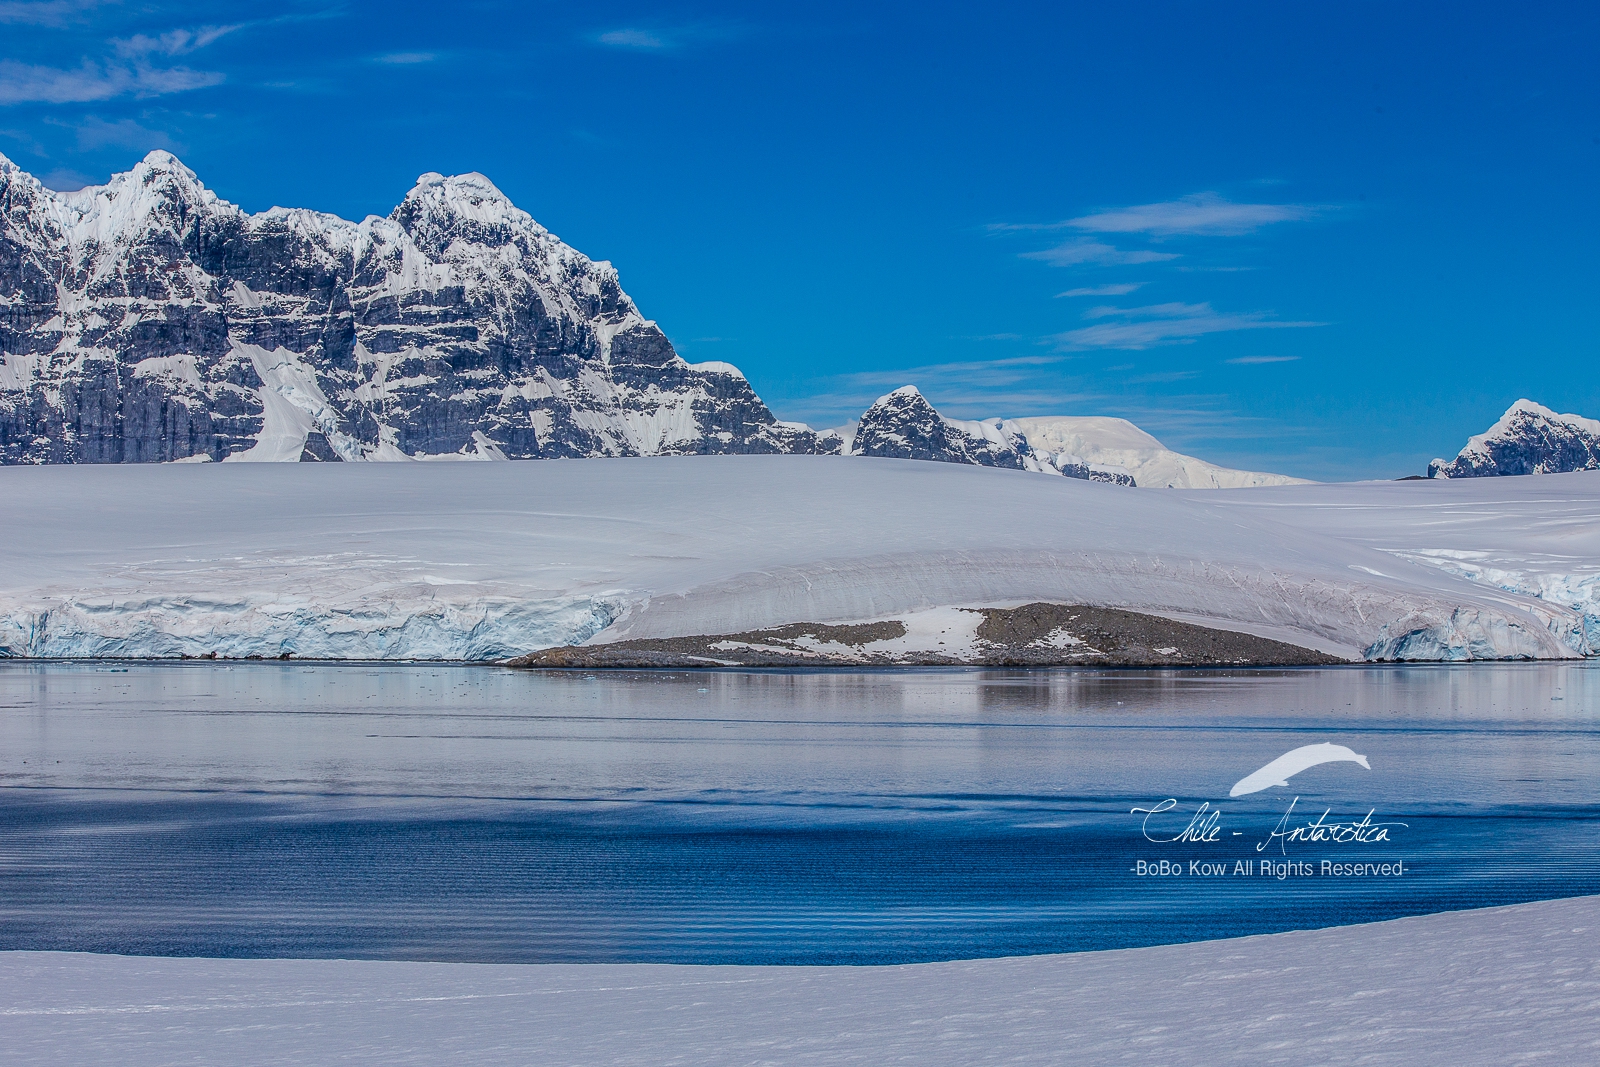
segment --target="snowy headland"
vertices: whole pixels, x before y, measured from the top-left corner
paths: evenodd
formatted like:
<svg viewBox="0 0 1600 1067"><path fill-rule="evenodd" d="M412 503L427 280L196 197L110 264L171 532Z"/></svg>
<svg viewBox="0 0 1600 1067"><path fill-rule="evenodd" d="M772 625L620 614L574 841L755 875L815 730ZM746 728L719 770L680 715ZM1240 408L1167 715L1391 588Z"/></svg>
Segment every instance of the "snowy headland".
<svg viewBox="0 0 1600 1067"><path fill-rule="evenodd" d="M168 657L498 660L557 645L742 632L787 624L908 620L907 633L941 633L912 617L924 611L1053 602L1118 608L1246 633L1359 660L1443 660L1580 657L1600 650L1600 471L1535 477L1194 491L1144 490L967 465L843 457L736 456L465 464L99 465L0 468L0 653L22 657Z"/></svg>
<svg viewBox="0 0 1600 1067"><path fill-rule="evenodd" d="M0 953L7 1051L31 1064L273 1063L722 1065L1054 1063L1438 1065L1590 1062L1600 1044L1600 963L1591 947L1600 916L1600 898L1583 897L1345 927L1141 949L886 967L769 967L646 965L503 965L301 960L173 959L34 952Z"/></svg>

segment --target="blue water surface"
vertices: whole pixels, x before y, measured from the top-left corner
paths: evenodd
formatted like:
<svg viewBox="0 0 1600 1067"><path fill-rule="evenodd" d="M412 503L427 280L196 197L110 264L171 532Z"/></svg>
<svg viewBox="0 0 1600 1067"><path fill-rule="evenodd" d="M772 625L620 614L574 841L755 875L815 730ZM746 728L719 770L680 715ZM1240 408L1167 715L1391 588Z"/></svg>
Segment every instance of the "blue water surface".
<svg viewBox="0 0 1600 1067"><path fill-rule="evenodd" d="M1330 925L1600 891L1600 668L1584 663L1239 671L545 672L418 666L10 664L0 665L0 949L61 949L142 954L504 961L657 961L715 963L884 963L1125 947ZM1232 784L1289 749L1325 740L1352 748L1371 764L1324 763L1262 792L1229 800ZM1342 843L1272 838L1317 821L1386 825ZM1156 840L1177 837L1203 803L1219 813L1211 842ZM1375 865L1363 876L1325 874L1322 862ZM1133 809L1177 802L1147 823Z"/></svg>

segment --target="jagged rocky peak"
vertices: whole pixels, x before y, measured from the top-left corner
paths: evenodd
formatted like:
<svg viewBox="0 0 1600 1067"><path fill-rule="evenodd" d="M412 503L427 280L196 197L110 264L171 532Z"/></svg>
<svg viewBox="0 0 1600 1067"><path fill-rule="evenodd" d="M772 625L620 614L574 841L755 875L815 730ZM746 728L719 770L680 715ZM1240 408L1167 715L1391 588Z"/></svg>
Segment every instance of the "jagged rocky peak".
<svg viewBox="0 0 1600 1067"><path fill-rule="evenodd" d="M722 366L690 366L622 290L615 270L562 243L481 175L424 175L389 217L352 222L315 211L277 208L252 216L214 194L172 155L157 151L102 186L56 194L0 156L0 463L132 461L574 457L707 453L819 453L839 450L839 438L776 420L742 376Z"/></svg>
<svg viewBox="0 0 1600 1067"><path fill-rule="evenodd" d="M1129 486L1136 484L1127 471L1087 464L1076 456L1039 452L1031 447L1017 423L999 418L980 421L953 420L940 415L915 386L907 385L881 397L862 415L851 442L851 455L961 463L1032 471Z"/></svg>
<svg viewBox="0 0 1600 1067"><path fill-rule="evenodd" d="M416 184L389 217L402 226L419 246L440 255L456 240L495 246L511 243L519 233L537 237L547 236L549 232L526 212L519 209L486 177L477 173L449 176L432 172L419 176Z"/></svg>
<svg viewBox="0 0 1600 1067"><path fill-rule="evenodd" d="M992 440L974 434L942 417L914 385L906 385L880 397L862 416L853 440L852 450L854 455L962 463L1023 469L1023 457L1016 447L1016 442Z"/></svg>
<svg viewBox="0 0 1600 1067"><path fill-rule="evenodd" d="M1471 438L1454 460L1436 459L1429 464L1427 477L1452 478L1555 473L1600 469L1600 421L1571 414L1562 414L1523 398L1514 403L1488 431Z"/></svg>

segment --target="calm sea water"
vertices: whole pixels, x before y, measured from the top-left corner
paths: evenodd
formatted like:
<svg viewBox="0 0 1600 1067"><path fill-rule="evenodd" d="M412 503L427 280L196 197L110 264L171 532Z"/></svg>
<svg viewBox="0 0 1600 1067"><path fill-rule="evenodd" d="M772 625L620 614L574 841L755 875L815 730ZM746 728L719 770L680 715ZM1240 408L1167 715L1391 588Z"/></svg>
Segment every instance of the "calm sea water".
<svg viewBox="0 0 1600 1067"><path fill-rule="evenodd" d="M0 947L213 956L296 956L498 961L893 962L1133 946L1382 919L1410 914L1600 891L1600 664L1154 672L980 671L576 674L410 666L8 664L0 665ZM1230 800L1233 784L1289 749L1329 740L1369 759L1313 766L1280 786ZM1399 874L1334 875L1321 862L1383 865ZM1203 803L1219 815L1190 841L1175 841ZM1145 823L1136 811L1175 802Z"/></svg>

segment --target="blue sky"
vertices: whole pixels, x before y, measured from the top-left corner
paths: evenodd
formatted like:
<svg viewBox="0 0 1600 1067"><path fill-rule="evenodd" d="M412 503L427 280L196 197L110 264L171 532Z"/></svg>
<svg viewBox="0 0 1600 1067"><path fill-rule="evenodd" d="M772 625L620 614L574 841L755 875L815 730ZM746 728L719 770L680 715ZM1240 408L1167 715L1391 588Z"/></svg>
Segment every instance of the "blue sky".
<svg viewBox="0 0 1600 1067"><path fill-rule="evenodd" d="M246 207L309 206L353 218L388 212L422 171L481 171L569 244L618 265L624 286L689 359L737 363L780 417L836 426L886 390L913 381L952 416L1111 414L1131 418L1173 446L1221 462L1324 479L1403 476L1458 448L1519 396L1600 418L1600 9L1590 4L1341 3L913 4L234 4L0 0L0 151L59 188L100 181L155 147L172 149L221 195Z"/></svg>

